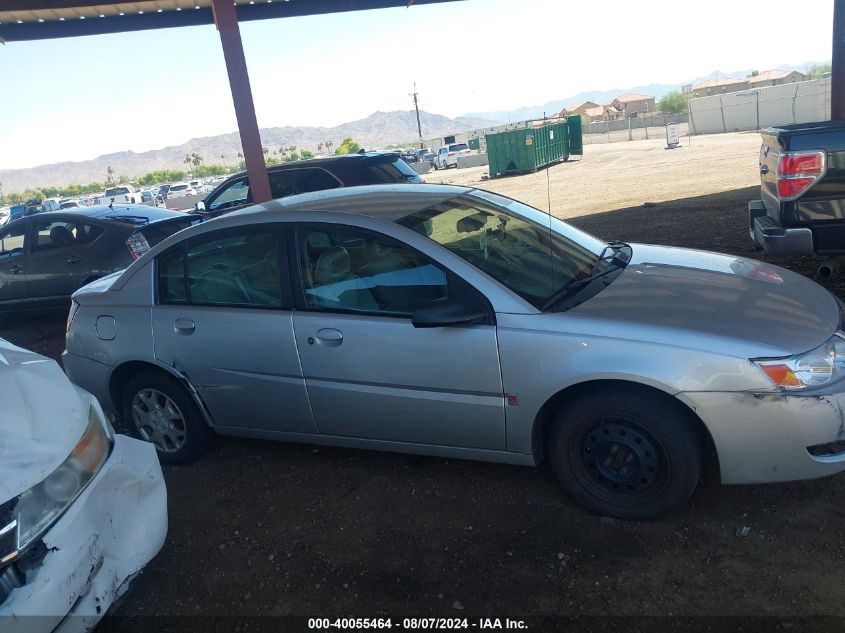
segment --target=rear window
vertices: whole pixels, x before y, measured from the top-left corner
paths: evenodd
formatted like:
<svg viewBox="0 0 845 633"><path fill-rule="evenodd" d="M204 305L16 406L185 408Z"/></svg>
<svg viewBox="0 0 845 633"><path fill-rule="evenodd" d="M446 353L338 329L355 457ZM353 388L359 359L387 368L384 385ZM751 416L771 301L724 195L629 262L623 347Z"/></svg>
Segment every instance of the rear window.
<svg viewBox="0 0 845 633"><path fill-rule="evenodd" d="M174 185L170 187L169 191L173 192L174 191L180 191L187 190L189 186L187 185Z"/></svg>
<svg viewBox="0 0 845 633"><path fill-rule="evenodd" d="M111 197L112 196L123 195L129 193L129 189L126 187L117 187L115 188L106 189L105 196Z"/></svg>
<svg viewBox="0 0 845 633"><path fill-rule="evenodd" d="M449 146L449 150L452 151L460 151L468 149L468 145L464 143L459 143L461 144L454 144Z"/></svg>
<svg viewBox="0 0 845 633"><path fill-rule="evenodd" d="M418 182L420 178L419 174L415 171L402 159L394 156L388 156L388 157L365 161L364 167L361 171L361 182L346 182L347 186L375 184L410 182Z"/></svg>
<svg viewBox="0 0 845 633"><path fill-rule="evenodd" d="M137 233L141 233L146 240L149 247L151 248L171 235L179 231L192 225L203 221L204 217L193 214L182 214L182 217L160 222L155 222L138 229Z"/></svg>
<svg viewBox="0 0 845 633"><path fill-rule="evenodd" d="M185 214L169 210L164 208L152 207L138 205L134 207L115 208L113 211L98 217L103 219L128 222L134 224L145 224L149 222L154 222L161 219L178 217Z"/></svg>

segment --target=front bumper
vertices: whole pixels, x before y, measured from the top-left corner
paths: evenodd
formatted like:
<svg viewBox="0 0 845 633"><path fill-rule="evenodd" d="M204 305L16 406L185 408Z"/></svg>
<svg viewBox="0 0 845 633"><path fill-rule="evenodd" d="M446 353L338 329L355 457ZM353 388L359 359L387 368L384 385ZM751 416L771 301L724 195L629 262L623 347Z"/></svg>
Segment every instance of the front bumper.
<svg viewBox="0 0 845 633"><path fill-rule="evenodd" d="M811 454L808 449L826 444L842 442L845 438L845 393L821 393L817 391L809 394L783 393L683 392L677 396L694 410L708 428L718 454L722 483L731 484L768 483L816 478L831 475L845 470L845 451L823 456Z"/></svg>
<svg viewBox="0 0 845 633"><path fill-rule="evenodd" d="M40 564L27 572L25 584L13 590L0 608L0 632L89 631L128 587L129 583L163 546L167 528L166 491L155 448L148 443L117 435L112 453L93 481L43 537L47 552Z"/></svg>
<svg viewBox="0 0 845 633"><path fill-rule="evenodd" d="M811 229L805 227L785 228L781 226L767 214L762 201L754 200L748 203L749 230L751 239L755 245L771 255L788 255L813 254L815 250L813 235Z"/></svg>

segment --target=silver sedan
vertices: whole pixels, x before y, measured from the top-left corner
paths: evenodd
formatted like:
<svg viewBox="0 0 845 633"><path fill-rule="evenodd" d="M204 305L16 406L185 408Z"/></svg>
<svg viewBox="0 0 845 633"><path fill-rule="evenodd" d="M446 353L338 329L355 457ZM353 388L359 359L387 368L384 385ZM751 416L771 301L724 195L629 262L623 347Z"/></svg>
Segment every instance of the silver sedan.
<svg viewBox="0 0 845 633"><path fill-rule="evenodd" d="M841 304L827 291L800 275L757 261L699 251L599 240L518 201L471 188L429 185L342 188L258 205L181 231L154 247L124 271L91 284L74 294L63 361L70 377L157 447L162 462L187 463L201 455L214 433L531 465L547 459L572 497L594 512L632 519L652 518L683 506L697 485L705 460L716 457L723 483L771 482L825 476L845 469L845 424L843 420L845 357Z"/></svg>

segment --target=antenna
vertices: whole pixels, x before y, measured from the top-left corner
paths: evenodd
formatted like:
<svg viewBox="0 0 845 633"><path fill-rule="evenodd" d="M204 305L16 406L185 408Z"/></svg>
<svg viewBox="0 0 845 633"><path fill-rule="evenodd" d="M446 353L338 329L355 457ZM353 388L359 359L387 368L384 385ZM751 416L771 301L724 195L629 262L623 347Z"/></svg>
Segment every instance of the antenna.
<svg viewBox="0 0 845 633"><path fill-rule="evenodd" d="M420 118L418 104L418 93L416 88L416 84L414 81L414 92L408 95L413 97L416 114L417 123L418 127L418 134L420 149L424 148L421 130Z"/></svg>

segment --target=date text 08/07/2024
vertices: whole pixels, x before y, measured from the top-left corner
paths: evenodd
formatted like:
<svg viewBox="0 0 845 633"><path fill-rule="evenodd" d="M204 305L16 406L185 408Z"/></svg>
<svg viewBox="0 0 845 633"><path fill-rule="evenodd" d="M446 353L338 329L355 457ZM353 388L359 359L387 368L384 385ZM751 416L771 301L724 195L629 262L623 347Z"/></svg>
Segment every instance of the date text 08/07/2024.
<svg viewBox="0 0 845 633"><path fill-rule="evenodd" d="M491 630L520 630L528 628L524 620L505 618L433 618L404 618L400 620L388 618L308 618L308 630L351 629L382 629L423 630L468 629Z"/></svg>

